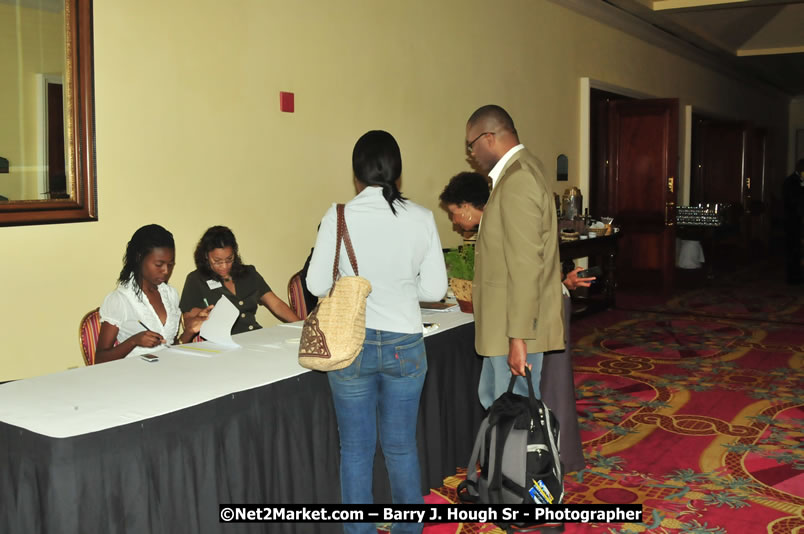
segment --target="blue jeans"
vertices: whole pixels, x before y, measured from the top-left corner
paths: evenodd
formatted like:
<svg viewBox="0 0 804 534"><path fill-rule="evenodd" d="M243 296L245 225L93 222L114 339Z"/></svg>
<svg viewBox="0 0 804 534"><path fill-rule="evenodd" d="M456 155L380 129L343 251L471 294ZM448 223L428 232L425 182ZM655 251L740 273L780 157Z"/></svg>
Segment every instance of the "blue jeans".
<svg viewBox="0 0 804 534"><path fill-rule="evenodd" d="M342 502L346 504L373 504L372 482L378 425L380 442L390 480L393 504L423 504L416 437L416 429L420 397L427 369L424 341L421 333L409 334L367 329L363 349L351 365L341 370L328 373L339 429L341 457L340 471ZM344 523L345 533L377 533L374 523ZM420 533L423 525L412 523L392 524L392 533Z"/></svg>
<svg viewBox="0 0 804 534"><path fill-rule="evenodd" d="M484 357L478 388L478 395L482 406L487 410L498 397L508 390L510 379L512 375L507 362L507 355L503 356ZM528 353L526 362L532 365L531 374L532 382L536 398L541 398L539 386L543 359L543 353ZM524 396L528 396L526 377L517 377L513 393Z"/></svg>

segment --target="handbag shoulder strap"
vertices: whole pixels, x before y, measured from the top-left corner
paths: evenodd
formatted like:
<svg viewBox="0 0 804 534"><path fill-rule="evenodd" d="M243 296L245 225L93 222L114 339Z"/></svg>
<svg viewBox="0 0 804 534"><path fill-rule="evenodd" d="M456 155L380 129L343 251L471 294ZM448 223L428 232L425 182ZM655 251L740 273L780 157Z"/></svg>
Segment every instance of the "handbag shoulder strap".
<svg viewBox="0 0 804 534"><path fill-rule="evenodd" d="M333 267L333 286L338 277L338 270L340 251L340 247L342 240L345 245L349 259L355 275L359 275L358 266L352 245L345 219L345 204L337 204L337 226L336 249Z"/></svg>

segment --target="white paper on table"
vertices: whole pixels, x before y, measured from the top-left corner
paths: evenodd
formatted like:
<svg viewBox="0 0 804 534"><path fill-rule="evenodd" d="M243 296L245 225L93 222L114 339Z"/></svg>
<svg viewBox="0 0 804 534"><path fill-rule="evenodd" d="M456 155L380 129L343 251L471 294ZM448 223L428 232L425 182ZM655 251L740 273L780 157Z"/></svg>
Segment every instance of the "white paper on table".
<svg viewBox="0 0 804 534"><path fill-rule="evenodd" d="M284 347L280 346L282 345L270 343L269 343L259 345L253 346L248 348L256 350L265 349L276 350L280 350Z"/></svg>
<svg viewBox="0 0 804 534"><path fill-rule="evenodd" d="M205 341L204 342L192 343L171 346L168 353L180 353L186 355L190 355L204 357L213 357L230 351L237 350L240 346L230 345L222 345Z"/></svg>
<svg viewBox="0 0 804 534"><path fill-rule="evenodd" d="M451 312L459 309L459 306L457 302L437 302L433 303L420 303L420 308L428 312L433 312L442 313Z"/></svg>
<svg viewBox="0 0 804 534"><path fill-rule="evenodd" d="M200 334L203 338L215 344L233 347L241 346L232 340L231 330L239 314L239 310L235 306L225 295L221 295L221 297L210 312L208 318L202 323Z"/></svg>
<svg viewBox="0 0 804 534"><path fill-rule="evenodd" d="M279 323L278 326L293 328L297 328L301 329L304 325L304 321L300 321L288 323Z"/></svg>

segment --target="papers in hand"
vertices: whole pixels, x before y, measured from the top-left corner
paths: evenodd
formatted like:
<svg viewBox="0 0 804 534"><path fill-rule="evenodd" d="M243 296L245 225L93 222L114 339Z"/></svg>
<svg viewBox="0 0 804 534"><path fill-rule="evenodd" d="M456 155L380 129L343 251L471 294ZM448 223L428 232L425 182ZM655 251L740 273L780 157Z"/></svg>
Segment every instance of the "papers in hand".
<svg viewBox="0 0 804 534"><path fill-rule="evenodd" d="M423 302L420 302L420 308L431 311L441 312L445 312L452 311L459 308L457 302L431 302L427 303Z"/></svg>
<svg viewBox="0 0 804 534"><path fill-rule="evenodd" d="M423 324L423 334L428 334L433 332L439 328L439 324L437 323L432 323L426 322L424 323Z"/></svg>
<svg viewBox="0 0 804 534"><path fill-rule="evenodd" d="M235 306L225 295L222 295L209 314L208 318L202 323L200 334L203 338L212 343L229 347L240 347L237 343L233 341L231 334L231 329L239 314L239 310Z"/></svg>

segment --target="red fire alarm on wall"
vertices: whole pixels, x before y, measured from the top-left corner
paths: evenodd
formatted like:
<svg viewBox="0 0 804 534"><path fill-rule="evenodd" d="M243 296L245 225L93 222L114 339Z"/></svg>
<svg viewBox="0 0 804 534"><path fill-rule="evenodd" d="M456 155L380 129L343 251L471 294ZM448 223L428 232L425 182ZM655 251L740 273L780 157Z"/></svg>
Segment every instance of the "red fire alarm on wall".
<svg viewBox="0 0 804 534"><path fill-rule="evenodd" d="M294 93L290 92L280 92L280 111L285 112L293 113L295 108L294 105Z"/></svg>

